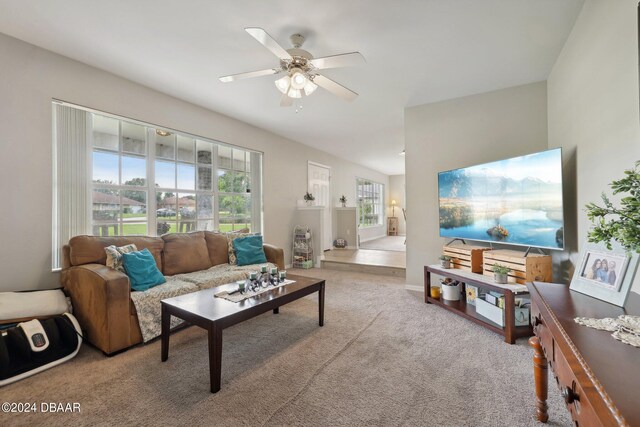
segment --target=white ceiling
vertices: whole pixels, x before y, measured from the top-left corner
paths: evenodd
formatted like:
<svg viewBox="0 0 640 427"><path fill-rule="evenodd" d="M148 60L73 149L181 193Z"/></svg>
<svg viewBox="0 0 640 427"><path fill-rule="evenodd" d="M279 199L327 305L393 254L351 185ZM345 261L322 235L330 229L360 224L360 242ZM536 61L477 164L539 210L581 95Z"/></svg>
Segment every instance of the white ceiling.
<svg viewBox="0 0 640 427"><path fill-rule="evenodd" d="M583 4L583 0L322 0L181 0L62 0L58 1L4 0L0 3L0 32L108 71L171 95L244 121L388 174L404 174L404 159L397 154L404 148L403 115L406 107L539 81L546 79ZM218 76L278 66L278 59L242 30L250 26L262 27L284 47L289 48L289 35L298 32L308 38L303 47L317 57L355 51L362 52L368 63L363 67L326 70L322 73L361 94L356 101L349 103L320 89L304 100L302 112L279 106L280 95L273 83L276 77L270 76L230 83L219 83Z"/></svg>

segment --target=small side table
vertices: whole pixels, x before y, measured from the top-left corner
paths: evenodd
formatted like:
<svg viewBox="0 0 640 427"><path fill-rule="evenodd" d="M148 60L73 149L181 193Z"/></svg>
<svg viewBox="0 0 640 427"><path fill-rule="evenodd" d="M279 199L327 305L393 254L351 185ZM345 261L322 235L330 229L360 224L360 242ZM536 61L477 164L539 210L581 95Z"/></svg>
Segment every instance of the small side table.
<svg viewBox="0 0 640 427"><path fill-rule="evenodd" d="M397 236L398 234L398 217L392 216L394 217L388 217L388 235L391 236Z"/></svg>

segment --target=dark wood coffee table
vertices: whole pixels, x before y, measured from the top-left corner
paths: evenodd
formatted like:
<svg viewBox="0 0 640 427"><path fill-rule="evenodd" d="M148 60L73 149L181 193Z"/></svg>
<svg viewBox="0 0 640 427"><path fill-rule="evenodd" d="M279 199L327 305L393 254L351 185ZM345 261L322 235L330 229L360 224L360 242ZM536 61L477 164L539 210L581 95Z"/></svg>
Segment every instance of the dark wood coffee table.
<svg viewBox="0 0 640 427"><path fill-rule="evenodd" d="M275 315L279 312L279 307L318 291L319 303L319 327L324 325L324 305L325 281L317 279L299 276L289 275L288 279L295 280L295 283L276 288L264 293L237 303L232 302L222 298L215 298L214 294L226 290L232 291L238 288L236 284L225 285L163 300L161 301L162 317L161 348L161 361L166 361L168 357L171 315L208 330L208 336L210 379L211 393L220 391L221 377L222 333L223 329L272 310Z"/></svg>

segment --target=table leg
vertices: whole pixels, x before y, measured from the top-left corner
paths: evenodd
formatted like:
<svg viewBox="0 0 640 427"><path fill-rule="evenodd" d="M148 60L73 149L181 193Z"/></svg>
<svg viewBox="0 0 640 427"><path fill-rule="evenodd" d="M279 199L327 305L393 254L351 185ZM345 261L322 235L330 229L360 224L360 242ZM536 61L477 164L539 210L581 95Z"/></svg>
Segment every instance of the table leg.
<svg viewBox="0 0 640 427"><path fill-rule="evenodd" d="M209 362L210 376L210 381L211 393L215 393L219 391L221 387L221 368L222 346L222 329L213 322L208 331Z"/></svg>
<svg viewBox="0 0 640 427"><path fill-rule="evenodd" d="M279 307L273 309L273 314L278 314L279 312Z"/></svg>
<svg viewBox="0 0 640 427"><path fill-rule="evenodd" d="M534 336L529 339L529 344L534 350L533 363L534 361L534 375L536 394L537 399L536 406L537 417L538 421L545 423L548 421L548 407L546 402L548 390L548 362L543 352L542 346L540 344L538 337Z"/></svg>
<svg viewBox="0 0 640 427"><path fill-rule="evenodd" d="M171 315L169 314L167 306L163 303L161 303L161 361L163 362L168 359L169 342L170 330L170 323Z"/></svg>
<svg viewBox="0 0 640 427"><path fill-rule="evenodd" d="M324 281L320 286L320 288L318 292L319 298L319 326L323 326L324 324L324 310L325 290L325 286Z"/></svg>
<svg viewBox="0 0 640 427"><path fill-rule="evenodd" d="M428 304L432 304L431 303L428 299L430 295L431 285L431 275L429 271L428 272L426 267L424 267L424 302Z"/></svg>
<svg viewBox="0 0 640 427"><path fill-rule="evenodd" d="M515 344L515 299L514 294L510 290L506 290L504 294L505 300L504 308L505 324L505 342L511 344Z"/></svg>

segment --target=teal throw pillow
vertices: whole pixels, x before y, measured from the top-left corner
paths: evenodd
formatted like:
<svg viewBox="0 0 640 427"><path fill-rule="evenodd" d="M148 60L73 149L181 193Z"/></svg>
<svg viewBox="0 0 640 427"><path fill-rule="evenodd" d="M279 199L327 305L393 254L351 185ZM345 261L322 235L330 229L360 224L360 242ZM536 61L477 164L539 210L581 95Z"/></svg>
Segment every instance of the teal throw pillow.
<svg viewBox="0 0 640 427"><path fill-rule="evenodd" d="M267 262L266 256L263 247L263 240L261 235L252 235L250 236L234 238L233 244L237 259L237 265L242 266L247 265L258 264Z"/></svg>
<svg viewBox="0 0 640 427"><path fill-rule="evenodd" d="M145 248L144 250L122 254L124 268L126 273L130 280L131 288L135 291L145 291L155 286L165 283L166 279L159 270L156 265L155 259L149 250Z"/></svg>

